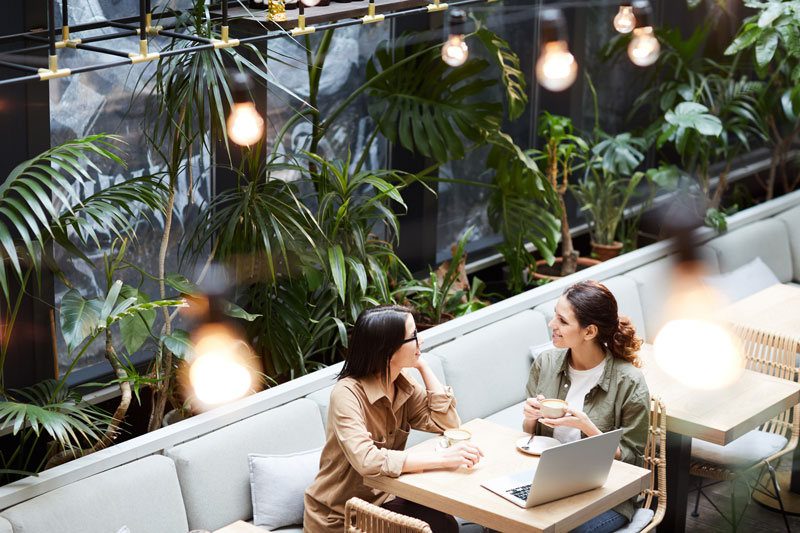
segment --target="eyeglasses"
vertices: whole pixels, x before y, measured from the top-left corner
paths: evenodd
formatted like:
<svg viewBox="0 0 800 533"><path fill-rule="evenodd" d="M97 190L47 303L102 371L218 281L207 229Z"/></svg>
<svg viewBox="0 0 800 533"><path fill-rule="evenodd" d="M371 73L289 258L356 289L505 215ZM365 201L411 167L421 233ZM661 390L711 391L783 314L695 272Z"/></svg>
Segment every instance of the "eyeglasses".
<svg viewBox="0 0 800 533"><path fill-rule="evenodd" d="M419 347L419 343L416 329L413 336L407 339L405 339L401 342L404 343L410 342L412 341L416 341L417 346Z"/></svg>

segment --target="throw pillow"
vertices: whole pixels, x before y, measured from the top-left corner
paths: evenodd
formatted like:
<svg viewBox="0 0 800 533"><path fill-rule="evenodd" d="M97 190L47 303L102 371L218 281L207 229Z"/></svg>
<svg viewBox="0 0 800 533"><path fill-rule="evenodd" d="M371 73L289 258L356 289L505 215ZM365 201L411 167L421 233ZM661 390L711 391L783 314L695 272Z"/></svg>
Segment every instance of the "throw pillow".
<svg viewBox="0 0 800 533"><path fill-rule="evenodd" d="M303 520L304 508L304 494L306 489L313 481L319 470L319 464L322 448L287 455L248 454L254 524L272 530L285 526L301 524Z"/></svg>
<svg viewBox="0 0 800 533"><path fill-rule="evenodd" d="M780 282L776 275L763 261L759 256L748 263L730 272L713 276L705 276L703 279L708 285L717 290L731 302L735 302Z"/></svg>
<svg viewBox="0 0 800 533"><path fill-rule="evenodd" d="M554 347L553 342L548 342L536 345L531 345L529 348L531 359L533 361L537 358L539 354L546 350L553 349Z"/></svg>

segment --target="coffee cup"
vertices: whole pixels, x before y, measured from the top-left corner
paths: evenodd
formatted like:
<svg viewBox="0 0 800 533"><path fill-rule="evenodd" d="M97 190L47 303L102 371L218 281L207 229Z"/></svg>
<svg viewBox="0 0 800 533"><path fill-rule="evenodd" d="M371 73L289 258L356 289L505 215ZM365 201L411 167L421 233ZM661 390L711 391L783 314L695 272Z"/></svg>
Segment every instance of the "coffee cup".
<svg viewBox="0 0 800 533"><path fill-rule="evenodd" d="M565 416L565 410L568 405L566 401L558 399L544 399L540 401L541 406L540 410L544 418L559 418Z"/></svg>
<svg viewBox="0 0 800 533"><path fill-rule="evenodd" d="M454 445L458 443L467 441L471 439L471 433L467 430L459 428L452 429L444 430L443 447L449 447Z"/></svg>

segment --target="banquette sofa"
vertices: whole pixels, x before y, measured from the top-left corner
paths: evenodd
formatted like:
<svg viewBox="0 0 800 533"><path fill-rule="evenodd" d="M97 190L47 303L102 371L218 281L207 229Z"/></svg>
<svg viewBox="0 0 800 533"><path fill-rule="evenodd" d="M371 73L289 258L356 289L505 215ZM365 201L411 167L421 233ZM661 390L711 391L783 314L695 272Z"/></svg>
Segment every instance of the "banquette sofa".
<svg viewBox="0 0 800 533"><path fill-rule="evenodd" d="M196 528L214 530L237 520L253 520L248 454L287 455L321 447L324 441L328 401L338 365L102 451L0 489L0 533L115 533L125 526L133 533L183 533ZM453 388L462 420L484 418L519 429L527 379L532 360L550 341L547 325L556 300L565 287L581 279L599 279L617 296L621 314L630 316L641 336L651 343L660 326L659 306L667 296L671 264L670 249L665 243L658 243L559 281L551 283L423 333L425 355L438 377ZM702 229L700 252L711 272L735 287L739 298L777 282L800 282L800 194L794 193L769 208L761 206L731 217L731 230L720 237ZM282 492L281 497L302 498L302 487ZM279 527L277 531L302 531L300 523ZM412 433L409 446L431 435Z"/></svg>

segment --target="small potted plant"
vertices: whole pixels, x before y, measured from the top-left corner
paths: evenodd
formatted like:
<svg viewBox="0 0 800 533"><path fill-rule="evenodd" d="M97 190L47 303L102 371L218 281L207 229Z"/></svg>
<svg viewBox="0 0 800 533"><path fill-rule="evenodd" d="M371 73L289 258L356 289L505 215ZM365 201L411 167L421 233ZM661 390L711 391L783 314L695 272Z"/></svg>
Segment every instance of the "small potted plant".
<svg viewBox="0 0 800 533"><path fill-rule="evenodd" d="M581 209L586 213L591 235L592 255L603 261L618 256L624 244L616 239L618 226L623 219L628 202L638 194L638 186L647 174L634 170L643 160L646 141L629 133L623 133L612 137L596 129L596 136L600 141L593 146L589 154L583 178L575 185L570 187L577 200L582 204ZM640 213L649 203L649 199L639 207Z"/></svg>

